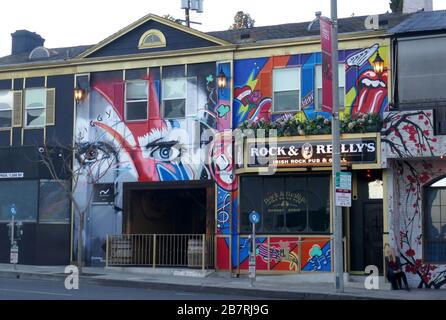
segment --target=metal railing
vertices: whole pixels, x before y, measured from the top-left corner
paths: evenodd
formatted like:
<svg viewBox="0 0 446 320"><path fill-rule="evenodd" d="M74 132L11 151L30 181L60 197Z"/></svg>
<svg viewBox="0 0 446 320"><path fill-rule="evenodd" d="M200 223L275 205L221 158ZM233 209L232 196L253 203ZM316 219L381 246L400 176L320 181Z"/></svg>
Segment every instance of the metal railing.
<svg viewBox="0 0 446 320"><path fill-rule="evenodd" d="M156 268L159 267L178 267L182 268L205 269L214 268L214 238L203 234L141 234L137 235L107 235L106 260L106 266L121 266L132 267L143 266Z"/></svg>

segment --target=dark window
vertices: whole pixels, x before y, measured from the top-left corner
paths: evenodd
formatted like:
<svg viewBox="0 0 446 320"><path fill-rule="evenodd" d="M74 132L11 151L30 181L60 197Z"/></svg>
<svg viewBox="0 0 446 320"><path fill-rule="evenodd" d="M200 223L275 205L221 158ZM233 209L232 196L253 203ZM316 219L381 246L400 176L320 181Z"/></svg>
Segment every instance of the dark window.
<svg viewBox="0 0 446 320"><path fill-rule="evenodd" d="M425 207L425 221L424 244L425 242L424 251L425 249L424 257L427 262L434 263L442 263L446 262L446 178L445 178L437 182L426 188L425 197L426 206Z"/></svg>
<svg viewBox="0 0 446 320"><path fill-rule="evenodd" d="M68 198L64 189L61 184L62 183L64 184L65 188L69 188L69 182L65 181L60 183L56 181L41 180L40 185L40 191L39 214L39 223L70 223L70 202Z"/></svg>
<svg viewBox="0 0 446 320"><path fill-rule="evenodd" d="M302 176L246 177L241 177L240 198L240 220L241 232L249 232L251 228L248 217L252 211L258 211L261 215L261 221L258 227L258 232L269 233L328 233L330 224L330 200L329 192L330 180L329 176L315 175Z"/></svg>
<svg viewBox="0 0 446 320"><path fill-rule="evenodd" d="M0 181L0 221L9 221L11 218L11 207L15 205L16 211L15 220L22 221L34 222L37 220L38 186L38 181L35 180L31 181Z"/></svg>
<svg viewBox="0 0 446 320"><path fill-rule="evenodd" d="M184 118L186 114L187 83L187 78L183 77L181 78L172 78L164 79L162 83L163 100L164 114L164 118L169 119L180 118Z"/></svg>
<svg viewBox="0 0 446 320"><path fill-rule="evenodd" d="M148 82L143 80L138 80L134 81L126 81L126 120L128 121L147 120L148 100Z"/></svg>

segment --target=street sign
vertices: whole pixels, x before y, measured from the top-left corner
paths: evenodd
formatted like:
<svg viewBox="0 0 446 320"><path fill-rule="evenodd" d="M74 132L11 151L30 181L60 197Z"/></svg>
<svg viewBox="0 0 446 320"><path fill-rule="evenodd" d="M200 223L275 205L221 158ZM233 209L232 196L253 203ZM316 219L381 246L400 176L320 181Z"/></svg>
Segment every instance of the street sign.
<svg viewBox="0 0 446 320"><path fill-rule="evenodd" d="M17 245L15 245L11 247L10 254L10 263L13 264L18 264L18 258L19 250Z"/></svg>
<svg viewBox="0 0 446 320"><path fill-rule="evenodd" d="M338 172L336 175L336 193L335 198L336 202L336 206L345 207L351 207L352 205L352 174L348 172Z"/></svg>
<svg viewBox="0 0 446 320"><path fill-rule="evenodd" d="M15 216L17 213L16 207L15 204L12 204L10 207L11 216Z"/></svg>
<svg viewBox="0 0 446 320"><path fill-rule="evenodd" d="M253 224L258 224L260 221L260 214L257 212L253 211L249 216L249 221Z"/></svg>

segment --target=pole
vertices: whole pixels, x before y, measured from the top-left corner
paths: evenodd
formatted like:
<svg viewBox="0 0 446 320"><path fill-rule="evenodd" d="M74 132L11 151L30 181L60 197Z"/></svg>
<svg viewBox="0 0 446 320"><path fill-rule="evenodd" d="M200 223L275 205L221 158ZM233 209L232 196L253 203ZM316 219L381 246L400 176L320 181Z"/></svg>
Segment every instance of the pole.
<svg viewBox="0 0 446 320"><path fill-rule="evenodd" d="M252 237L251 244L252 244L250 256L250 273L251 287L254 287L254 284L256 280L256 224L252 222Z"/></svg>
<svg viewBox="0 0 446 320"><path fill-rule="evenodd" d="M188 0L188 6L189 7L185 8L185 14L186 26L189 27L190 27L190 9L191 5L190 0Z"/></svg>
<svg viewBox="0 0 446 320"><path fill-rule="evenodd" d="M15 215L12 215L11 226L11 233L10 244L12 248L14 245L15 233L14 235L15 231Z"/></svg>
<svg viewBox="0 0 446 320"><path fill-rule="evenodd" d="M332 176L333 197L334 201L333 205L334 211L334 261L335 281L336 291L340 293L344 292L343 267L343 235L342 208L336 205L335 197L336 193L336 177L341 168L340 161L340 130L339 107L339 97L338 54L338 31L337 8L337 0L331 0L332 37L332 53L333 101L332 137L333 153L332 158L333 162L332 167L333 178Z"/></svg>

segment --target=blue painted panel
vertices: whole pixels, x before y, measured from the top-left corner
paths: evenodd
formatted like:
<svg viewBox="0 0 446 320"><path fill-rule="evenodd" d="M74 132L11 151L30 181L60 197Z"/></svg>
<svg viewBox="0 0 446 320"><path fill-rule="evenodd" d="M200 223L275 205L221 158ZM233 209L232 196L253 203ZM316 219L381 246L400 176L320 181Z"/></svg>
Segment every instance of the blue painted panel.
<svg viewBox="0 0 446 320"><path fill-rule="evenodd" d="M46 136L48 144L53 144L72 145L73 129L74 99L73 95L74 81L74 75L63 75L59 76L54 76L48 77L47 82L48 88L56 88L55 113L55 126L47 126Z"/></svg>
<svg viewBox="0 0 446 320"><path fill-rule="evenodd" d="M45 77L34 77L30 78L26 78L25 88L40 88L45 87Z"/></svg>
<svg viewBox="0 0 446 320"><path fill-rule="evenodd" d="M11 85L11 80L0 80L0 90L10 90L12 86Z"/></svg>

